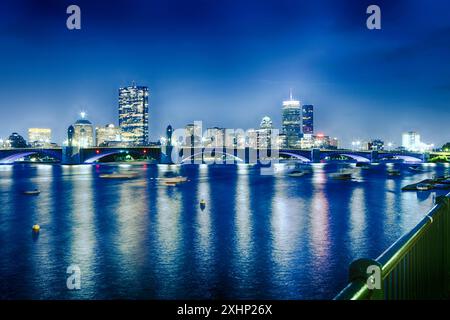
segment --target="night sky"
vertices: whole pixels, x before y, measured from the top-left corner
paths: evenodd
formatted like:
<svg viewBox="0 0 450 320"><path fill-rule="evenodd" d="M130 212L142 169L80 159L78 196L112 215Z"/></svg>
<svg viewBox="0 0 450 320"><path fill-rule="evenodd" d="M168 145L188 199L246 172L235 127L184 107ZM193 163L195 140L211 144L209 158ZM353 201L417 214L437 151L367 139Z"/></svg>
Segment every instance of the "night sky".
<svg viewBox="0 0 450 320"><path fill-rule="evenodd" d="M117 124L118 88L135 82L150 87L150 136L155 141L170 123L175 129L195 120L204 120L205 127L256 128L264 115L270 116L277 127L281 127L281 102L288 97L290 87L301 103L315 105L315 130L340 138L347 147L353 139L379 138L400 143L402 131L417 130L425 142L440 145L450 140L450 1L400 0L381 1L375 0L335 1L239 0L79 1L75 0L33 1L9 0L1 2L0 15L0 137L5 138L15 130L26 137L28 127L49 127L53 129L55 142L61 143L65 137L66 128L76 120L80 111L85 110L94 125ZM382 30L371 31L366 28L366 7L371 4L379 4L382 14ZM66 28L66 7L74 3L81 7L82 30L71 31Z"/></svg>

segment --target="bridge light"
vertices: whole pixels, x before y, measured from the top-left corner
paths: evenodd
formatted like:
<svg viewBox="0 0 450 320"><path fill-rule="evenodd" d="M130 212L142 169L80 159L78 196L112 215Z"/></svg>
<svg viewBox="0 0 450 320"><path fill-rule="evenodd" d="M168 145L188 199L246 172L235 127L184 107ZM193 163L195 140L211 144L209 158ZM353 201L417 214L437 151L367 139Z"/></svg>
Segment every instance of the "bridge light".
<svg viewBox="0 0 450 320"><path fill-rule="evenodd" d="M143 153L146 154L147 152L146 148L145 150L144 148Z"/></svg>
<svg viewBox="0 0 450 320"><path fill-rule="evenodd" d="M101 151L97 149L96 152L96 154L99 154L100 152Z"/></svg>

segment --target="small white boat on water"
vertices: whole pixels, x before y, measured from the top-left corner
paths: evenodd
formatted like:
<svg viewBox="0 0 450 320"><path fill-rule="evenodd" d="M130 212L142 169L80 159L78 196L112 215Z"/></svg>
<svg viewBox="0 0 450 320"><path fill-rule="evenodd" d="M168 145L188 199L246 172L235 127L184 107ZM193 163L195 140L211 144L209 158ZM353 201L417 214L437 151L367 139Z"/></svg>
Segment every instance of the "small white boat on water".
<svg viewBox="0 0 450 320"><path fill-rule="evenodd" d="M27 190L23 191L23 194L26 195L38 195L40 194L40 190L36 189L32 190Z"/></svg>
<svg viewBox="0 0 450 320"><path fill-rule="evenodd" d="M432 189L434 187L430 184L425 183L421 183L417 185L416 188L419 191L427 191Z"/></svg>
<svg viewBox="0 0 450 320"><path fill-rule="evenodd" d="M294 170L290 172L287 174L291 177L300 177L304 176L307 172L299 170Z"/></svg>
<svg viewBox="0 0 450 320"><path fill-rule="evenodd" d="M177 177L172 177L162 178L158 179L165 185L170 186L176 186L177 184L187 182L187 177L179 176L175 176Z"/></svg>
<svg viewBox="0 0 450 320"><path fill-rule="evenodd" d="M138 175L138 173L134 172L129 172L127 173L116 173L106 174L102 174L98 177L105 179L132 179L137 177Z"/></svg>
<svg viewBox="0 0 450 320"><path fill-rule="evenodd" d="M341 171L339 172L331 173L329 176L330 178L340 180L351 180L352 178L352 172L348 171Z"/></svg>

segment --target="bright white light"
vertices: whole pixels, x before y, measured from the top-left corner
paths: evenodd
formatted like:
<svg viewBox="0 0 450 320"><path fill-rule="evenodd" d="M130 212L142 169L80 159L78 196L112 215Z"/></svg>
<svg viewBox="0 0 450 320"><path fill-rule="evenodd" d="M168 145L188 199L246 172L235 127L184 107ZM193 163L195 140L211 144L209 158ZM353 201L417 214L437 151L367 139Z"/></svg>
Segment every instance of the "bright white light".
<svg viewBox="0 0 450 320"><path fill-rule="evenodd" d="M82 119L84 119L86 115L86 112L82 111L81 113L80 111L80 115Z"/></svg>

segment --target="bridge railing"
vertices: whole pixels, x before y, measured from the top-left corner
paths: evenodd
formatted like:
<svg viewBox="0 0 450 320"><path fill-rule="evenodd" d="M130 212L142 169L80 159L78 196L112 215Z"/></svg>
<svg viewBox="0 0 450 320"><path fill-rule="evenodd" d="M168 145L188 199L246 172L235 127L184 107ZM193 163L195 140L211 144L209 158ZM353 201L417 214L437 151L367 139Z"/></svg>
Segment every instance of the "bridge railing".
<svg viewBox="0 0 450 320"><path fill-rule="evenodd" d="M450 290L450 195L438 197L437 203L419 223L409 232L403 236L375 260L361 259L354 261L350 266L349 278L350 282L334 299L339 300L361 300L384 299L388 300L409 299L442 299L449 298ZM381 267L380 282L378 286L374 286L374 274L367 271L370 265Z"/></svg>

